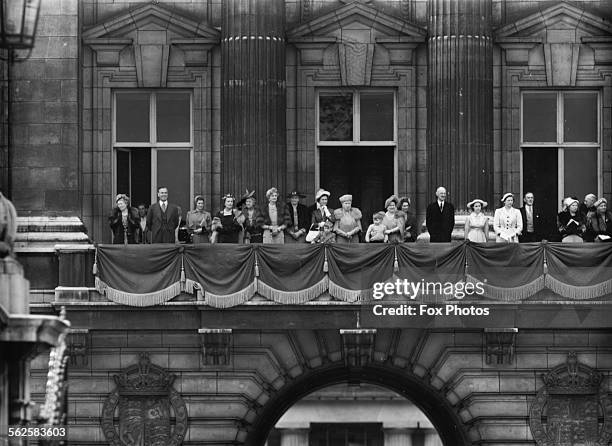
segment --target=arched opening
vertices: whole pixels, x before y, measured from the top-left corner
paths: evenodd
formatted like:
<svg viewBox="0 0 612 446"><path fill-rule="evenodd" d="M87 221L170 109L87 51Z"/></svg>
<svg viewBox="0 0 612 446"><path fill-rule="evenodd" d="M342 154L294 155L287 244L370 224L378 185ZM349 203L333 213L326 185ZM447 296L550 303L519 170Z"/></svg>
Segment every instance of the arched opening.
<svg viewBox="0 0 612 446"><path fill-rule="evenodd" d="M385 365L371 365L366 367L352 368L336 364L310 371L302 375L280 390L266 403L249 431L246 442L246 446L261 446L265 444L270 433L281 418L292 406L306 396L318 390L341 383L355 384L360 383L372 384L390 390L412 402L423 413L437 433L443 446L467 446L471 444L460 420L448 402L434 389L426 385L416 377L407 374L406 371Z"/></svg>

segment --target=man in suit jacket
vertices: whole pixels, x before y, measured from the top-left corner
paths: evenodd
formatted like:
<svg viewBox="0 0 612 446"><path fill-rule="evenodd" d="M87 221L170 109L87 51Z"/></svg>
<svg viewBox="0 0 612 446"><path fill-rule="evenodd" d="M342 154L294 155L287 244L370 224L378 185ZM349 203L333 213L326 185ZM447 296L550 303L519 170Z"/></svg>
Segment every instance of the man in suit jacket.
<svg viewBox="0 0 612 446"><path fill-rule="evenodd" d="M522 233L519 237L519 243L540 242L545 235L545 220L538 208L534 204L534 194L531 192L527 192L524 196L524 202L523 207L520 208L520 212L522 217L523 229Z"/></svg>
<svg viewBox="0 0 612 446"><path fill-rule="evenodd" d="M454 207L451 203L446 202L446 189L443 187L439 187L436 191L437 200L427 206L426 213L426 223L427 229L430 235L430 242L450 242L452 231L454 227L454 216L455 212Z"/></svg>
<svg viewBox="0 0 612 446"><path fill-rule="evenodd" d="M158 201L150 206L147 216L147 229L150 230L152 243L178 243L178 228L180 224L181 216L181 212L179 207L168 202L168 190L165 186L158 188Z"/></svg>

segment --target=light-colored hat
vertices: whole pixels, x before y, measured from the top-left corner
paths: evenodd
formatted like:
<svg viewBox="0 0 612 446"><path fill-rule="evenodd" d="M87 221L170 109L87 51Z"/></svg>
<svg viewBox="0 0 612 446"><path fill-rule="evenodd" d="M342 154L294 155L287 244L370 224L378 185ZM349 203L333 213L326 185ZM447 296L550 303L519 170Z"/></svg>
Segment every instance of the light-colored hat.
<svg viewBox="0 0 612 446"><path fill-rule="evenodd" d="M331 194L331 193L323 189L319 189L316 194L315 196L315 200L318 201L323 196L327 196L329 199L329 197Z"/></svg>
<svg viewBox="0 0 612 446"><path fill-rule="evenodd" d="M577 199L570 197L566 197L563 202L564 204L564 208L568 208L574 203L579 204L579 202Z"/></svg>
<svg viewBox="0 0 612 446"><path fill-rule="evenodd" d="M275 193L278 194L278 191L276 187L271 187L273 188L268 189L266 193L266 198L269 199L271 195L271 194Z"/></svg>
<svg viewBox="0 0 612 446"><path fill-rule="evenodd" d="M390 203L393 202L397 205L399 201L398 197L395 195L391 195L385 202L385 209L387 209Z"/></svg>
<svg viewBox="0 0 612 446"><path fill-rule="evenodd" d="M477 198L468 203L467 206L469 208L473 208L474 204L476 203L480 203L482 207L482 208L486 208L488 204L486 201L482 200ZM512 195L510 194L505 194L508 195Z"/></svg>
<svg viewBox="0 0 612 446"><path fill-rule="evenodd" d="M121 199L123 199L128 205L130 202L130 201L129 197L125 194L119 194L117 195L116 196L115 203L116 203Z"/></svg>
<svg viewBox="0 0 612 446"><path fill-rule="evenodd" d="M346 194L339 197L339 201L340 203L344 203L346 201L351 201L352 203L352 195L348 194Z"/></svg>
<svg viewBox="0 0 612 446"><path fill-rule="evenodd" d="M501 201L503 204L508 197L513 197L513 194L509 192L504 194L500 201Z"/></svg>
<svg viewBox="0 0 612 446"><path fill-rule="evenodd" d="M607 205L607 200L604 198L600 198L594 203L594 207L596 207L596 208L603 203L606 203Z"/></svg>

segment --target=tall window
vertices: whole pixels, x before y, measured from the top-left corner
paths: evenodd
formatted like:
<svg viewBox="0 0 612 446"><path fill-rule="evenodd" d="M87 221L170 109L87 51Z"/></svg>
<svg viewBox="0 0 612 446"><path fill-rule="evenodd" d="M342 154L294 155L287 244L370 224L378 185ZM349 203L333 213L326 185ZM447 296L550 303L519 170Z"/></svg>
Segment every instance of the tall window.
<svg viewBox="0 0 612 446"><path fill-rule="evenodd" d="M318 92L317 123L316 127L319 165L319 185L333 193L330 203L337 207L337 198L346 193L353 194L353 205L362 209L365 224L369 221L373 212L384 207L384 200L395 191L395 151L397 138L396 95L394 90L367 89L369 90L323 90Z"/></svg>
<svg viewBox="0 0 612 446"><path fill-rule="evenodd" d="M184 215L190 206L192 192L193 150L191 93L186 91L139 91L115 91L114 96L114 121L113 132L115 193L127 193L131 198L134 206L140 203L148 204L156 200L157 187L165 186L169 188L170 201L180 206Z"/></svg>
<svg viewBox="0 0 612 446"><path fill-rule="evenodd" d="M536 194L536 200L542 206L546 199L548 203L555 202L549 211L558 210L562 197L575 196L581 199L588 193L598 194L600 179L599 158L600 138L600 95L595 91L573 90L575 91L526 91L522 93L522 121L521 132L523 192L531 191Z"/></svg>

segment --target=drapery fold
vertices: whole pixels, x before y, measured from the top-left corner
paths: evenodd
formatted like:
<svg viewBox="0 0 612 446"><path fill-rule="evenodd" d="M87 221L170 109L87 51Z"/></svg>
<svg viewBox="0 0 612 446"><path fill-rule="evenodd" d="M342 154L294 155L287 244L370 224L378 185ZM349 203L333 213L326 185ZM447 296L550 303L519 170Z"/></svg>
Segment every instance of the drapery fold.
<svg viewBox="0 0 612 446"><path fill-rule="evenodd" d="M514 244L480 244L467 242L463 243L416 244L280 245L235 245L229 244L175 245L165 244L143 245L97 245L94 269L96 289L111 301L130 306L145 306L158 305L174 298L182 292L198 294L198 300L217 308L228 308L245 303L257 294L274 302L291 305L312 301L327 293L333 298L347 302L365 302L372 300L373 284L397 281L449 283L471 282L480 284L484 290L482 300L512 302L526 300L546 287L565 299L578 300L612 297L612 244L578 244L546 243ZM425 302L441 302L454 298L446 293L423 293L418 299ZM479 299L478 295L471 294L468 299Z"/></svg>
<svg viewBox="0 0 612 446"><path fill-rule="evenodd" d="M499 244L469 243L466 250L466 258L467 262L466 277L468 282L475 283L480 282L485 291L485 295L489 298L506 301L516 301L525 299L535 294L544 288L544 251L540 243L531 243L519 244L515 243Z"/></svg>
<svg viewBox="0 0 612 446"><path fill-rule="evenodd" d="M148 306L157 305L178 296L181 291L181 259L179 255L180 246L161 244L149 245L98 245L96 255L97 273L95 284L97 291L106 296L111 301L130 306Z"/></svg>

